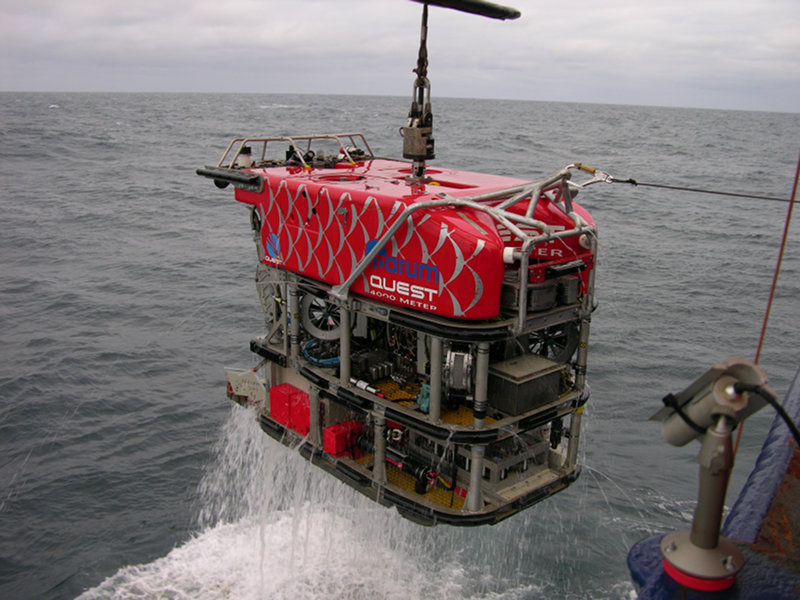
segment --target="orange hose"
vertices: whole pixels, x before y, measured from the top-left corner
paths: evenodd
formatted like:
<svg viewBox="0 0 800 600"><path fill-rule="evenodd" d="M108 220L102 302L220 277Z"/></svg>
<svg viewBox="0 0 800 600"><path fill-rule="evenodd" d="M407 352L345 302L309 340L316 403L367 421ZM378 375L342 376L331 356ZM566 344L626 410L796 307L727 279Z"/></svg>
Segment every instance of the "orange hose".
<svg viewBox="0 0 800 600"><path fill-rule="evenodd" d="M792 192L785 223L782 240L772 282L761 330L754 361L757 365L759 360L765 336L768 321L775 293L778 278L788 237L789 228L798 186L798 182L800 179L800 157L799 155ZM733 451L735 457L741 437L743 428L743 422L739 427Z"/></svg>

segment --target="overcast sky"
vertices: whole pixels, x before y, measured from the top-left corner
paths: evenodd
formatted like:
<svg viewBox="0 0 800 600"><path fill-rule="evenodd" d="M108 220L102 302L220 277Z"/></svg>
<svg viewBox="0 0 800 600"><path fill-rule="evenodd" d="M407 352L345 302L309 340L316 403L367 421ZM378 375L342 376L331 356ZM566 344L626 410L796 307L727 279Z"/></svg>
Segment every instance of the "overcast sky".
<svg viewBox="0 0 800 600"><path fill-rule="evenodd" d="M421 5L403 0L0 0L0 91L109 91L282 92L410 95L418 45ZM800 112L800 0L519 0L504 2L521 10L521 19L502 22L432 6L429 19L429 71L433 98L447 96L638 104Z"/></svg>

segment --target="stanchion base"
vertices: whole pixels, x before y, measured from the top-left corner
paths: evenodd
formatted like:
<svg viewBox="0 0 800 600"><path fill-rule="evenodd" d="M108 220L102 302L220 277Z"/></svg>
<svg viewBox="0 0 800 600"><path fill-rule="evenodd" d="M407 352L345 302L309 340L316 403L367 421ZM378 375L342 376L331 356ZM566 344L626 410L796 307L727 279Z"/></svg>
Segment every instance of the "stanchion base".
<svg viewBox="0 0 800 600"><path fill-rule="evenodd" d="M724 537L720 537L716 548L709 549L701 548L690 542L691 531L685 530L666 535L662 540L660 545L665 572L678 583L689 588L702 591L718 591L727 589L735 583L737 574L744 565L744 556L735 544Z"/></svg>

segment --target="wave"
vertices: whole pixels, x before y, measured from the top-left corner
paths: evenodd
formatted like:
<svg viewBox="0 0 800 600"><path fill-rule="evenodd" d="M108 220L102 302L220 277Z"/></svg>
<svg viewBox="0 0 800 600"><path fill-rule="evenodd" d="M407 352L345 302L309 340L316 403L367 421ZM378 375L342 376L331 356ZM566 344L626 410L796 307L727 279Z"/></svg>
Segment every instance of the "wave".
<svg viewBox="0 0 800 600"><path fill-rule="evenodd" d="M343 599L486 598L507 599L542 597L542 589L533 583L512 583L502 574L484 573L464 560L463 531L449 528L424 529L403 520L392 510L375 505L341 483L324 475L293 451L274 442L261 432L249 411L234 407L216 449L216 456L200 486L199 533L163 557L146 564L126 566L94 588L83 593L79 600L109 599L186 598L228 599L232 598L307 599Z"/></svg>

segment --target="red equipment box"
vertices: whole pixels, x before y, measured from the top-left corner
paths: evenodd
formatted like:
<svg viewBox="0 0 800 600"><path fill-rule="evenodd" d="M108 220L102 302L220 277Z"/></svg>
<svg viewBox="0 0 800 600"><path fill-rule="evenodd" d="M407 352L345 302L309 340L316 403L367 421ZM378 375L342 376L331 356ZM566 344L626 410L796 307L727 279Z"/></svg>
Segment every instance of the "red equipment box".
<svg viewBox="0 0 800 600"><path fill-rule="evenodd" d="M272 419L288 427L290 422L291 399L292 395L299 390L288 383L284 383L273 387L269 390L270 404L270 415Z"/></svg>
<svg viewBox="0 0 800 600"><path fill-rule="evenodd" d="M324 429L323 438L324 448L325 452L335 457L340 457L346 454L350 446L350 431L345 427L340 424L335 424Z"/></svg>
<svg viewBox="0 0 800 600"><path fill-rule="evenodd" d="M290 401L290 418L288 426L301 435L305 437L310 432L310 403L308 394L300 390L296 390Z"/></svg>
<svg viewBox="0 0 800 600"><path fill-rule="evenodd" d="M362 452L358 449L356 443L359 436L363 434L364 429L363 424L355 420L351 420L330 426L325 428L323 436L324 449L326 453L338 458L347 455L357 458L361 456Z"/></svg>
<svg viewBox="0 0 800 600"><path fill-rule="evenodd" d="M274 420L304 436L308 435L310 428L310 404L308 394L288 383L284 383L270 388L270 416Z"/></svg>

